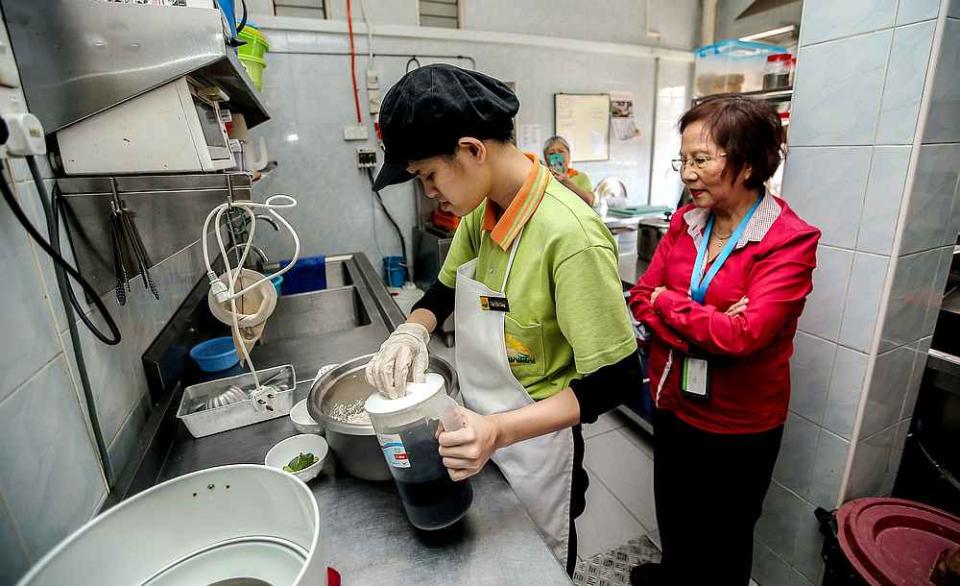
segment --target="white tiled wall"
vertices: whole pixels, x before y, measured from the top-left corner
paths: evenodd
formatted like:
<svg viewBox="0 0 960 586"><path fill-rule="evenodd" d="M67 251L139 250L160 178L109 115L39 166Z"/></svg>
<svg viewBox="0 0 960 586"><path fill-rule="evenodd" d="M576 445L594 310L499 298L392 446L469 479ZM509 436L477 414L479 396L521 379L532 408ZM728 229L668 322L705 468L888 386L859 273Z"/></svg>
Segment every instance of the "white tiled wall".
<svg viewBox="0 0 960 586"><path fill-rule="evenodd" d="M804 0L804 9L800 42L802 46L849 37L878 30L890 28L895 23L898 0L847 0L843 2L837 2L833 0Z"/></svg>
<svg viewBox="0 0 960 586"><path fill-rule="evenodd" d="M0 584L12 583L52 547L94 515L108 493L78 379L65 314L57 290L52 262L29 238L5 204L0 204L0 272L5 275L0 295L0 389ZM202 274L199 247L195 245L156 266L152 271L162 296L158 303L136 284L126 307L120 308L110 293L103 299L120 326L124 341L116 347L103 346L81 325L81 338L109 457L116 473L120 473L135 451L137 439L150 410L140 357ZM29 219L45 234L38 195L23 160L12 160L4 174ZM23 107L23 92L2 88L0 92L0 110ZM52 187L50 166L44 160L41 165L48 191ZM170 227L199 233L202 226ZM85 312L90 312L82 294L78 294ZM97 314L93 319L104 329L102 320Z"/></svg>
<svg viewBox="0 0 960 586"><path fill-rule="evenodd" d="M926 69L915 65L928 61L936 24L935 20L929 20L909 26L895 29L883 94L878 128L876 138L877 144L912 144L916 129ZM903 2L902 4L921 4L918 2Z"/></svg>
<svg viewBox="0 0 960 586"><path fill-rule="evenodd" d="M908 146L874 146L862 215L860 219L856 248L860 251L889 256L891 254L901 207L902 198L912 149Z"/></svg>
<svg viewBox="0 0 960 586"><path fill-rule="evenodd" d="M894 31L888 29L864 35L841 39L801 48L799 55L791 114L790 146L872 145L878 121L887 61ZM813 10L805 5L804 15ZM802 32L808 28L804 21ZM830 3L842 6L847 3Z"/></svg>
<svg viewBox="0 0 960 586"><path fill-rule="evenodd" d="M763 584L817 583L819 538L814 532L813 507L832 508L853 497L890 494L922 377L951 251L960 223L957 199L960 129L960 21L947 17L947 5L956 14L959 0L853 0L849 2L805 0L790 132L790 150L784 178L784 195L800 215L823 230L814 285L796 337L792 369L793 394L780 457L757 534L754 577ZM945 31L938 45L938 26Z"/></svg>
<svg viewBox="0 0 960 586"><path fill-rule="evenodd" d="M938 56L935 79L933 84L928 122L924 130L923 139L925 143L960 142L960 118L956 112L957 97L960 93L960 13L960 8L954 0L950 14L945 24L943 44Z"/></svg>

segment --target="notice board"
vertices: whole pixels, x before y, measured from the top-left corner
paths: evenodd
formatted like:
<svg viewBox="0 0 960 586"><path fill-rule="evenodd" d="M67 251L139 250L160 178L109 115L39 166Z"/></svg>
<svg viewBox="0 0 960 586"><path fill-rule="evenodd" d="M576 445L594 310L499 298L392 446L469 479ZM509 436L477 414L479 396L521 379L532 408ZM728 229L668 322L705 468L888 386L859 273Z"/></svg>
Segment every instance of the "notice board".
<svg viewBox="0 0 960 586"><path fill-rule="evenodd" d="M610 98L609 94L571 94L557 93L555 97L555 133L571 143L571 162L600 161L609 160L609 136Z"/></svg>

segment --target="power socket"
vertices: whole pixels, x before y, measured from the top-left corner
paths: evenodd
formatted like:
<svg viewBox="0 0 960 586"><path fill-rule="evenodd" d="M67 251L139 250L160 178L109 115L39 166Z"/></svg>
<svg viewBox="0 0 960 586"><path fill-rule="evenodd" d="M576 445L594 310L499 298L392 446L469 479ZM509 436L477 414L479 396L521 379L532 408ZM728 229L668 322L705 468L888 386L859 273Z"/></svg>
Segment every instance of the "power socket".
<svg viewBox="0 0 960 586"><path fill-rule="evenodd" d="M357 164L359 169L375 168L377 163L377 154L376 149L365 147L357 147Z"/></svg>

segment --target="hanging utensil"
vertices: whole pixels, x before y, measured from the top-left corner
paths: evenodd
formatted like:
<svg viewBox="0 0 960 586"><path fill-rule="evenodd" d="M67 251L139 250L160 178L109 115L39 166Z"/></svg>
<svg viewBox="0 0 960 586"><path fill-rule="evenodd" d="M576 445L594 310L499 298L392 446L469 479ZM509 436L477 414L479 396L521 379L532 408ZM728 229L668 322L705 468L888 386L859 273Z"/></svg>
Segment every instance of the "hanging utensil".
<svg viewBox="0 0 960 586"><path fill-rule="evenodd" d="M157 286L150 273L149 268L153 264L143 243L142 239L134 221L134 214L124 207L122 207L123 217L126 223L130 242L134 250L141 276L145 287L149 289L153 295L155 299L159 300L159 294Z"/></svg>
<svg viewBox="0 0 960 586"><path fill-rule="evenodd" d="M114 268L116 280L115 293L119 305L124 306L127 298L126 294L129 289L128 277L126 267L126 256L127 252L122 217L122 208L116 186L115 179L111 178L112 199L111 204L110 224L114 256Z"/></svg>

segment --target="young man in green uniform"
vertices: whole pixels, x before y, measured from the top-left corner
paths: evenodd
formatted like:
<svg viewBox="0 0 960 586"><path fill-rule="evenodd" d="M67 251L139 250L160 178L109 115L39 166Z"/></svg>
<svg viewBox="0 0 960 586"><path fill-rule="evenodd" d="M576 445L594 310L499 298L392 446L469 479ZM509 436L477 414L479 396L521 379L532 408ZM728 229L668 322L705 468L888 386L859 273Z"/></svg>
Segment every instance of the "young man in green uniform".
<svg viewBox="0 0 960 586"><path fill-rule="evenodd" d="M462 218L436 284L415 307L409 318L385 342L366 370L369 382L386 393L398 393L409 379L420 380L426 367L429 335L455 308L457 371L465 408L460 410L463 428L439 434L440 452L452 478L457 481L478 473L491 457L503 473L554 552L572 574L576 559L575 518L583 511L587 477L582 465L583 441L579 424L594 422L600 414L621 403L626 393L639 392L641 376L633 329L625 307L617 266L618 252L614 239L590 207L556 180L535 156L523 154L511 142L512 122L520 103L506 84L487 76L446 65L431 65L408 73L385 95L380 120L387 155L374 189L419 177L428 197L439 200L441 208Z"/></svg>

